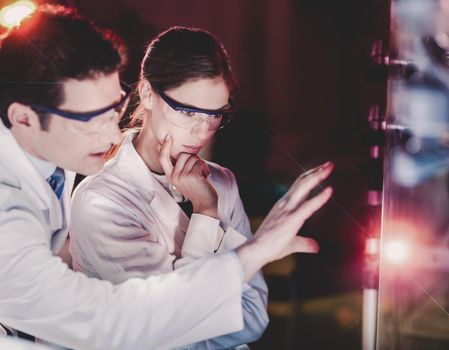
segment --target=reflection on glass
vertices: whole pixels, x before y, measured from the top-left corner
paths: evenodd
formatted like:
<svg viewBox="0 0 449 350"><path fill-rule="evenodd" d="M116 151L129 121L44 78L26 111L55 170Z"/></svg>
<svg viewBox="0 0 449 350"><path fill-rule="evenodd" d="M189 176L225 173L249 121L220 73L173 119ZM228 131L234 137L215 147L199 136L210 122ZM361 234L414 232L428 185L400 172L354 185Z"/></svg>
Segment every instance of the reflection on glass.
<svg viewBox="0 0 449 350"><path fill-rule="evenodd" d="M390 61L413 67L408 74L397 74L391 77L389 83L386 154L385 159L384 194L382 226L377 350L449 349L449 126L449 55L449 44L446 48L444 42L449 43L449 30L448 1L426 0L393 0L392 36L391 40L394 44Z"/></svg>

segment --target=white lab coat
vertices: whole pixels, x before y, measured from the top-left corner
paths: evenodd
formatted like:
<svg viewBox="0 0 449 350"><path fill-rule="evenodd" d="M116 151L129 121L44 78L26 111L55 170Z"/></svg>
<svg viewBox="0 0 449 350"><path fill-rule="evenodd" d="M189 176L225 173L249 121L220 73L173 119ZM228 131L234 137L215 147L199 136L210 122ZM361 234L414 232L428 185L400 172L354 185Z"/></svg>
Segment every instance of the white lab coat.
<svg viewBox="0 0 449 350"><path fill-rule="evenodd" d="M67 236L67 218L52 190L28 160L8 129L0 121L0 323L62 346L77 349L135 350L140 349L169 349L243 329L243 322L241 302L243 286L242 270L236 254L231 252L193 263L172 273L143 279L131 279L122 284L114 286L111 282L90 278L81 273L72 271L56 256ZM71 172L66 172L67 183L62 198L63 207L67 209L73 176Z"/></svg>
<svg viewBox="0 0 449 350"><path fill-rule="evenodd" d="M100 173L86 178L77 188L72 199L71 248L74 269L89 275L118 283L133 277L145 277L173 271L198 259L230 250L245 242L251 235L249 221L242 205L234 175L228 170L213 163L208 163L211 173L209 180L216 189L219 199L218 211L219 220L201 214L193 214L190 220L163 186L157 181L134 148L132 141L136 133L132 132L127 135L115 158L108 162ZM266 309L267 297L267 287L260 272L245 286L242 301L245 326L243 331L192 345L188 349L221 349L253 341L259 338L266 327L268 320Z"/></svg>

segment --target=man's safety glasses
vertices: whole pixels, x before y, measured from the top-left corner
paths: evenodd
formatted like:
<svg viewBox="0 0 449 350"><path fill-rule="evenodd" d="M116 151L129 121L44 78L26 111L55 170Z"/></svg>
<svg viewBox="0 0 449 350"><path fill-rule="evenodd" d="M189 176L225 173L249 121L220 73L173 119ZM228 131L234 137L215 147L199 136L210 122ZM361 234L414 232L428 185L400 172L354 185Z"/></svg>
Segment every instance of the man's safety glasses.
<svg viewBox="0 0 449 350"><path fill-rule="evenodd" d="M37 104L30 104L30 107L37 112L41 112L53 114L66 118L79 121L87 122L93 118L103 114L109 111L114 110L118 115L120 119L125 112L129 101L130 95L132 88L125 83L121 82L121 97L119 101L112 104L103 108L97 110L86 112L79 112L63 110L49 107Z"/></svg>

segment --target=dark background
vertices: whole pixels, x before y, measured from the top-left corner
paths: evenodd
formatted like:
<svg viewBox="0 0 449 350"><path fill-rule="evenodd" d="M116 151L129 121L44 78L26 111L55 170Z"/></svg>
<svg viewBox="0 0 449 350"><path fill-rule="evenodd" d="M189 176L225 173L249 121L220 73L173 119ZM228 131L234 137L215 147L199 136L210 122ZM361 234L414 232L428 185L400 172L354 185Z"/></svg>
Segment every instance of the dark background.
<svg viewBox="0 0 449 350"><path fill-rule="evenodd" d="M156 34L172 25L194 26L208 29L220 38L228 51L239 83L237 98L240 114L227 129L220 131L209 151L209 158L233 170L239 181L241 196L255 228L271 206L298 174L328 160L334 161L336 168L329 183L335 188L332 201L308 222L302 231L316 239L321 247L320 253L312 256L298 255L267 267L265 273L270 290L270 325L262 339L250 347L258 349L359 349L361 334L361 291L363 252L367 230L364 220L365 199L367 188L366 176L371 170L364 166L369 150L367 127L368 112L374 103L384 110L386 85L382 70L374 67L370 56L374 42L378 40L388 41L389 25L389 0L306 1L301 0L75 0L71 1L40 1L66 4L77 7L82 13L100 26L113 29L123 38L128 48L129 64L122 77L128 84L137 82L140 62L147 44Z"/></svg>

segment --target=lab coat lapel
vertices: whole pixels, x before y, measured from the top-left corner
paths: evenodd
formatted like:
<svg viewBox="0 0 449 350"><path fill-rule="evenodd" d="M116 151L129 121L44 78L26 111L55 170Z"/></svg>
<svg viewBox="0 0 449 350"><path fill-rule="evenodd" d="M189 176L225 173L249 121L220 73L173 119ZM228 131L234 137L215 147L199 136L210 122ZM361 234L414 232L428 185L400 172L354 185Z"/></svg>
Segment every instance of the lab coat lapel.
<svg viewBox="0 0 449 350"><path fill-rule="evenodd" d="M147 204L149 214L157 218L160 224L169 232L175 232L174 239L178 248L181 248L189 223L189 218L165 189L155 178L135 149L132 141L137 132L132 132L126 136L122 144L119 152L116 158L119 163L119 167L123 177L127 179L129 184L134 187L136 191L141 193L146 198L153 198Z"/></svg>
<svg viewBox="0 0 449 350"><path fill-rule="evenodd" d="M20 187L28 194L32 195L34 201L43 209L49 207L51 200L51 189L46 182L29 161L26 157L22 149L18 144L9 129L6 128L3 123L0 122L0 153L1 161L15 177L20 183Z"/></svg>
<svg viewBox="0 0 449 350"><path fill-rule="evenodd" d="M150 205L153 211L157 212L158 216L162 217L165 223L176 226L178 230L182 231L182 239L175 234L175 239L178 244L180 240L180 248L184 239L185 234L187 231L189 223L189 219L182 209L170 195L162 185L156 180L152 174L150 174L155 190L155 195L153 201L151 201Z"/></svg>
<svg viewBox="0 0 449 350"><path fill-rule="evenodd" d="M31 197L34 203L41 211L43 218L49 229L50 239L51 241L53 233L67 226L65 215L57 198L53 191L46 181L38 172L30 162L19 145L9 130L0 121L0 158L2 163L16 176L13 177L19 181L18 185L25 193ZM68 208L69 202L70 191L72 187L74 178L74 173L66 171L66 182L62 202L65 208ZM61 241L66 237L60 237ZM55 241L60 245L57 238ZM68 230L61 230L66 232Z"/></svg>

